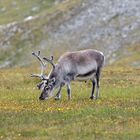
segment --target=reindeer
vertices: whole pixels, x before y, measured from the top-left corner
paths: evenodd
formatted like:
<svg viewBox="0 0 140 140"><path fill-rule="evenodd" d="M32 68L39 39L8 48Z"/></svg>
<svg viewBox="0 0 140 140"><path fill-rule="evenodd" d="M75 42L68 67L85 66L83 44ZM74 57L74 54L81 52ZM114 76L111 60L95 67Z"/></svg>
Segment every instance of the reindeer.
<svg viewBox="0 0 140 140"><path fill-rule="evenodd" d="M40 56L40 52L39 50L38 54L33 52L32 54L38 59L41 65L41 73L39 74L33 74L30 76L34 77L38 77L41 79L41 83L40 83L37 85L40 90L41 90L41 94L39 98L40 100L44 100L49 98L53 96L54 89L58 88L58 91L55 97L56 101L57 100L61 98L61 90L64 85L68 86L67 87L68 98L70 101L71 97L71 89L70 85L71 81L76 81L74 80L83 81L91 80L92 84L92 90L91 94L90 99L95 99L99 98L99 83L101 70L104 64L104 56L102 52L96 50L90 49L88 49L86 50L77 51L73 52L68 52L61 56L56 64L53 63L53 56L51 56L51 59L49 59L45 57L41 58ZM52 66L52 70L50 72L48 76L44 75L44 72L46 65L44 62L45 61L49 62ZM94 95L94 92L96 86L96 95Z"/></svg>

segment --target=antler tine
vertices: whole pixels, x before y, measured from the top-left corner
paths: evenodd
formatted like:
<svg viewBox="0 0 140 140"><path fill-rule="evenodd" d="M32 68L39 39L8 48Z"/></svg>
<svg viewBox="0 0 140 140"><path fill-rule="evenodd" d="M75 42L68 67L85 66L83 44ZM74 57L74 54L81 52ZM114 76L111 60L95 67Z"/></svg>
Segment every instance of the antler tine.
<svg viewBox="0 0 140 140"><path fill-rule="evenodd" d="M37 52L39 53L32 52L32 55L36 57L39 61L41 66L41 73L39 74L31 74L31 77L40 77L41 79L45 79L45 77L43 73L44 73L45 68L45 64L40 56L40 51Z"/></svg>
<svg viewBox="0 0 140 140"><path fill-rule="evenodd" d="M53 62L51 62L53 61L45 57L43 59L49 62L53 67L54 69L55 67L55 66Z"/></svg>
<svg viewBox="0 0 140 140"><path fill-rule="evenodd" d="M53 62L53 56L51 56L51 59L49 59L45 57L43 57L43 59L49 62L53 67L53 70L55 68L55 64Z"/></svg>
<svg viewBox="0 0 140 140"><path fill-rule="evenodd" d="M41 75L39 74L31 74L31 77L37 77L41 78Z"/></svg>
<svg viewBox="0 0 140 140"><path fill-rule="evenodd" d="M40 55L40 51L38 51L38 57Z"/></svg>

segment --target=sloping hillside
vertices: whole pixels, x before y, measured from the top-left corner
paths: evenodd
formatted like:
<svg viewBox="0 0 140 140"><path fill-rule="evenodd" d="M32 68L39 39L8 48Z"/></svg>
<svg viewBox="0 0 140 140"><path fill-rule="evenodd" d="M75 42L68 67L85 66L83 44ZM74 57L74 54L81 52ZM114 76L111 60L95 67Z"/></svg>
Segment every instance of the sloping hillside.
<svg viewBox="0 0 140 140"><path fill-rule="evenodd" d="M44 51L45 50L49 53L49 49L51 46L48 41L49 35L49 33L54 32L55 32L56 28L66 20L68 20L71 16L70 14L72 9L77 8L80 3L80 0L63 1L61 0L61 2L57 1L50 7L46 9L34 16L29 16L21 20L22 21L17 21L3 25L0 26L0 66L2 67L20 65L25 65L29 64L32 59L31 54L32 50L37 50L39 49Z"/></svg>
<svg viewBox="0 0 140 140"><path fill-rule="evenodd" d="M34 1L34 4L31 2L28 8L25 7L20 4L18 14L15 11L11 12L12 16L10 18L10 12L5 13L8 18L2 17L0 23L2 24L0 27L0 67L20 65L26 65L31 63L32 59L31 52L34 50L41 50L44 55L48 55L52 54L57 57L63 52L69 50L76 50L88 48L94 48L102 51L105 53L107 64L111 64L115 62L119 64L123 63L138 67L140 66L139 62L140 58L138 54L140 50L139 51L140 35L140 1L135 0L131 1L127 0L122 1L120 0L115 1L109 0L103 1L105 0L61 0L53 1L49 0L48 2L44 1L40 2ZM26 16L21 16L24 10L27 11ZM4 1L8 3L8 0ZM14 3L11 4L15 5Z"/></svg>

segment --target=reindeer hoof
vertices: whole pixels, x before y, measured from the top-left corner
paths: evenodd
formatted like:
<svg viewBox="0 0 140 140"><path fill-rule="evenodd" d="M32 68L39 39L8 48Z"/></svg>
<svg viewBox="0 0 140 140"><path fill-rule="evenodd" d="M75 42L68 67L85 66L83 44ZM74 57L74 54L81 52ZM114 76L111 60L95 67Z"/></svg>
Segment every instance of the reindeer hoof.
<svg viewBox="0 0 140 140"><path fill-rule="evenodd" d="M91 100L95 99L94 100L98 99L94 96L91 96L90 99L93 99Z"/></svg>
<svg viewBox="0 0 140 140"><path fill-rule="evenodd" d="M60 100L60 97L57 97L56 95L55 100Z"/></svg>

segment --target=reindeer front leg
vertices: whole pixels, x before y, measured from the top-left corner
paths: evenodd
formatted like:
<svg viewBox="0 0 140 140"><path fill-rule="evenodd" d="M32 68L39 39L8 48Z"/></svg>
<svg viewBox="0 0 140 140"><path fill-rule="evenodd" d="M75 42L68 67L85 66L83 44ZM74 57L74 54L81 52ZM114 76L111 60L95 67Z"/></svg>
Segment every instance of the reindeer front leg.
<svg viewBox="0 0 140 140"><path fill-rule="evenodd" d="M66 84L62 82L59 87L59 89L55 97L55 100L59 100L61 97L61 91L62 87Z"/></svg>
<svg viewBox="0 0 140 140"><path fill-rule="evenodd" d="M68 98L69 101L71 98L71 89L70 84L71 83L67 84L67 88Z"/></svg>
<svg viewBox="0 0 140 140"><path fill-rule="evenodd" d="M60 85L59 89L55 97L55 100L59 100L61 97L61 93L62 85Z"/></svg>

